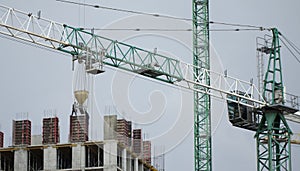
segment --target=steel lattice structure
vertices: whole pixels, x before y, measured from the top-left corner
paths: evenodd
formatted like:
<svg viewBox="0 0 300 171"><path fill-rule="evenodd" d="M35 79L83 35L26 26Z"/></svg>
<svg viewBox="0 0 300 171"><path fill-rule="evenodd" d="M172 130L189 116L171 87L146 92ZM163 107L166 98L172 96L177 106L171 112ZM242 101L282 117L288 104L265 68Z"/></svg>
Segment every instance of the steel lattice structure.
<svg viewBox="0 0 300 171"><path fill-rule="evenodd" d="M212 149L211 126L211 99L209 94L196 91L194 91L194 159L195 171L212 171ZM196 76L200 76L200 79L194 78L194 82L201 82L205 84L210 86L210 74L204 74L199 68L210 70L209 40L209 23L208 0L193 0L193 63L195 67L194 71ZM206 87L195 85L195 88L200 90L207 91Z"/></svg>
<svg viewBox="0 0 300 171"><path fill-rule="evenodd" d="M263 112L263 116L258 127L255 137L257 142L257 170L260 171L268 170L273 171L291 171L291 139L290 139L292 132L284 116L285 113L289 112L295 109L285 106L284 95L284 91L282 75L282 70L280 53L279 34L280 34L276 28L272 28L272 40L270 47L266 47L260 50L269 55L268 67L265 76L264 83L263 96L269 105L262 108Z"/></svg>
<svg viewBox="0 0 300 171"><path fill-rule="evenodd" d="M0 5L0 34L13 38L66 53L71 55L73 61L78 60L83 60L92 68L102 69L102 66L114 67L147 77L153 79L164 82L169 85L184 88L194 92L194 109L195 123L194 127L195 133L195 171L207 171L212 170L211 141L211 113L210 109L211 97L217 97L241 105L260 110L266 111L260 123L257 134L258 149L261 147L268 150L264 151L258 151L258 163L263 167L272 170L273 162L275 160L277 166L290 165L289 160L284 160L290 158L289 147L290 149L290 130L287 125L285 119L300 123L300 115L292 110L285 110L297 107L299 111L299 104L295 105L294 100L290 101L286 100L283 108L271 106L278 103L272 103L262 95L253 83L241 80L219 73L214 72L210 70L209 51L209 31L208 0L193 0L193 54L194 64L189 64L167 56L161 55L114 40L109 39L84 30L35 16L30 13L26 13L18 10ZM292 99L296 97L292 95L286 94L281 91L281 96L288 100L290 95ZM279 50L274 50L274 61L277 61ZM275 83L278 89L282 90L283 84ZM90 73L97 74L97 70L91 70ZM284 114L279 112L281 109L285 111ZM264 161L268 152L268 160ZM275 159L270 157L275 155ZM278 44L273 47L279 47ZM282 146L282 140L285 140ZM276 151L267 151L272 149Z"/></svg>

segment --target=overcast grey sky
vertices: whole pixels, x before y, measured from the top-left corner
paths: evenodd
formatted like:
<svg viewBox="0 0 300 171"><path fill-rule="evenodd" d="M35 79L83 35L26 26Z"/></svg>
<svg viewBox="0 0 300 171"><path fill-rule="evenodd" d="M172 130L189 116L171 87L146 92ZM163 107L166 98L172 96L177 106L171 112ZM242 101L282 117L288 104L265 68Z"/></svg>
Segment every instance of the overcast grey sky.
<svg viewBox="0 0 300 171"><path fill-rule="evenodd" d="M122 116L133 119L136 127L143 127L146 138L153 140L156 146L164 145L166 149L166 170L193 170L193 133L192 129L193 115L193 98L192 93L184 91L126 73L106 68L106 72L95 78L95 97L92 101L93 106L91 120L91 139L99 139L102 135L102 116L108 112L108 106L115 105ZM69 129L69 117L73 101L72 92L72 85L73 73L71 69L71 57L2 38L0 38L2 62L0 62L0 75L1 81L0 88L2 92L0 104L1 128L5 133L5 146L11 145L11 137L12 119L16 118L16 113L28 112L33 125L33 134L41 134L41 122L44 115L44 110L56 110L60 119L61 141L66 142ZM155 18L82 7L57 2L53 0L33 0L29 1L9 0L0 2L4 5L33 13L42 10L42 16L58 22L77 27L114 28L191 28L190 23L180 21ZM300 47L299 32L300 28L299 13L300 2L295 0L284 2L277 0L269 0L261 1L257 0L247 1L229 0L225 1L210 1L210 20L229 23L248 24L269 27L276 27L287 37ZM226 115L226 106L222 102L214 100L212 113L213 131L213 169L217 171L252 171L256 169L256 146L253 132L242 130L231 126ZM212 58L212 69L221 72L227 68L229 75L245 80L256 79L256 54L255 40L257 36L262 36L268 32L249 31L251 32L211 32ZM109 38L127 42L136 46L151 50L157 47L159 53L166 54L187 62L192 63L191 48L192 32L130 32L102 31L97 33ZM186 1L132 0L128 1L120 0L74 0L78 2L84 2L112 7L191 18L192 1ZM288 92L300 95L299 80L299 63L283 48L282 53L284 81ZM293 170L299 169L300 146L292 145ZM300 132L300 126L291 123L292 132ZM136 119L136 113L149 118L146 121L144 117ZM218 28L211 24L211 28Z"/></svg>

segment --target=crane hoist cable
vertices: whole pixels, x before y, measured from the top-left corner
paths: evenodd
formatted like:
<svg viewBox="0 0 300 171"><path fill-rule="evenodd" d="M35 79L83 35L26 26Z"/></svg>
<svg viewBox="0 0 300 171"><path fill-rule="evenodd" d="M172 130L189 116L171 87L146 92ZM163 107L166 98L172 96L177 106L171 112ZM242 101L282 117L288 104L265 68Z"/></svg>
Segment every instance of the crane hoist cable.
<svg viewBox="0 0 300 171"><path fill-rule="evenodd" d="M186 18L176 17L165 15L153 13L149 13L138 11L124 9L118 8L109 7L105 6L95 5L84 3L77 2L66 0L57 0L55 1L66 3L78 5L87 6L100 9L111 10L121 12L123 12L135 14L146 15L155 17L159 17L172 19L188 21L190 21L193 19Z"/></svg>
<svg viewBox="0 0 300 171"><path fill-rule="evenodd" d="M193 30L191 29L172 29L154 28L82 28L82 30L102 31L138 31L136 32L143 31L150 31L167 32L190 32ZM218 29L211 29L208 31L215 32L228 32L245 31L261 31L261 30L256 28L250 29L241 28L225 29L222 28Z"/></svg>
<svg viewBox="0 0 300 171"><path fill-rule="evenodd" d="M288 38L283 35L280 35L295 49L295 52L296 50L299 55L300 53L300 48L296 46L293 42L288 39L286 39Z"/></svg>
<svg viewBox="0 0 300 171"><path fill-rule="evenodd" d="M64 3L79 5L84 6L93 7L93 8L109 10L127 13L143 15L145 15L160 18L164 18L177 20L186 21L190 21L194 20L192 18L188 18L172 16L161 14L155 13L151 13L139 11L125 9L110 7L98 5L96 5L85 3L76 2L68 0L56 0L56 1ZM270 30L270 28L264 28L266 27L252 25L246 24L242 24L230 23L214 21L209 21L209 24L215 24L220 25L233 26L251 28L255 28L259 30ZM236 31L243 30L241 29L237 30L236 28Z"/></svg>
<svg viewBox="0 0 300 171"><path fill-rule="evenodd" d="M229 23L215 21L211 21L208 23L213 24L223 25L230 26L234 26L243 27L254 28L262 30L270 30L267 28L265 28L261 26L257 26L253 25L243 24Z"/></svg>
<svg viewBox="0 0 300 171"><path fill-rule="evenodd" d="M294 51L298 54L298 57L294 54L290 48L286 45L284 41L280 38L283 43L289 51L300 64L300 59L298 58L300 55L300 48L296 46L293 42L288 39L283 35L280 36L291 46L289 47L292 47Z"/></svg>
<svg viewBox="0 0 300 171"><path fill-rule="evenodd" d="M280 39L283 44L288 50L297 61L300 65L300 60L296 55L290 48L286 43L287 42L283 41L284 40L280 38ZM287 41L288 44L300 55L299 51L294 47Z"/></svg>

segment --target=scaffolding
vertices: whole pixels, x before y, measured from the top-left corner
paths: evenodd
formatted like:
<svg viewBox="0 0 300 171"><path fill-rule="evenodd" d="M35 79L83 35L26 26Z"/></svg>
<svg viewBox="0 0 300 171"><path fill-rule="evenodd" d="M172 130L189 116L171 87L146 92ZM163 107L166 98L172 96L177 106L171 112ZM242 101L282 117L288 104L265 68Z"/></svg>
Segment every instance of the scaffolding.
<svg viewBox="0 0 300 171"><path fill-rule="evenodd" d="M59 121L58 117L52 117L50 118L44 118L43 121L43 141L42 139L43 144L56 144L60 142L59 127Z"/></svg>
<svg viewBox="0 0 300 171"><path fill-rule="evenodd" d="M29 120L21 120L15 121L17 120L13 120L13 145L17 146L18 145L31 145L31 121Z"/></svg>
<svg viewBox="0 0 300 171"><path fill-rule="evenodd" d="M143 159L147 164L151 165L151 141L143 141Z"/></svg>
<svg viewBox="0 0 300 171"><path fill-rule="evenodd" d="M140 155L142 151L142 133L141 129L134 129L133 132L133 152L137 154L138 155Z"/></svg>
<svg viewBox="0 0 300 171"><path fill-rule="evenodd" d="M128 147L131 145L131 121L128 121L124 119L118 119L117 122L117 140L122 144Z"/></svg>
<svg viewBox="0 0 300 171"><path fill-rule="evenodd" d="M84 142L88 141L88 133L89 121L88 123L89 118L88 114L83 114L85 115L71 115L70 118L70 142Z"/></svg>

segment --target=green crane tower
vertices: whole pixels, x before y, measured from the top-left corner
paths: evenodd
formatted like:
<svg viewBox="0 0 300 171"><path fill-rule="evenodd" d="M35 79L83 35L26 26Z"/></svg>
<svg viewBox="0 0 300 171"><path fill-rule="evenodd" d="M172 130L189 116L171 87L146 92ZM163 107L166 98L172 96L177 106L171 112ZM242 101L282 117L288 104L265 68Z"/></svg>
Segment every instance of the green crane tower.
<svg viewBox="0 0 300 171"><path fill-rule="evenodd" d="M272 40L271 47L266 47L260 50L265 53L269 54L268 67L265 76L264 83L263 96L269 105L262 108L263 113L262 118L260 122L255 136L257 143L257 170L260 171L268 170L271 171L291 171L291 142L290 137L292 133L285 118L284 114L289 113L293 113L298 110L285 106L284 97L284 89L282 75L281 59L280 55L279 34L280 34L276 28L272 28Z"/></svg>
<svg viewBox="0 0 300 171"><path fill-rule="evenodd" d="M202 92L196 91L194 91L194 161L195 171L212 171L212 161L211 148L212 144L211 135L211 102L210 95L206 93L201 93L203 92L207 92L207 88L195 84L195 89L203 90ZM209 5L208 0L193 0L193 63L195 67L194 72L194 81L202 82L203 84L210 85L210 75L201 73L202 70L200 68L210 69L209 41ZM201 78L195 78L200 74Z"/></svg>

